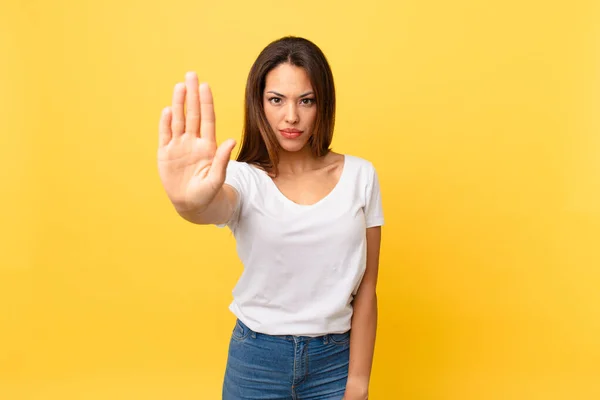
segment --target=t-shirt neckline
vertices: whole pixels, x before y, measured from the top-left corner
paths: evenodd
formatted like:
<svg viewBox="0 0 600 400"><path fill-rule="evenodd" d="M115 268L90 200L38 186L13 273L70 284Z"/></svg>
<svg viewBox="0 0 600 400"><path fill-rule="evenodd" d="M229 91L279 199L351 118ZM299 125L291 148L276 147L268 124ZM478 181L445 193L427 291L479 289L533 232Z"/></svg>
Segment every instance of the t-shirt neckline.
<svg viewBox="0 0 600 400"><path fill-rule="evenodd" d="M339 177L337 182L333 188L323 197L316 202L311 204L300 204L295 202L290 199L285 195L281 191L270 176L264 171L262 171L272 187L276 193L277 196L285 202L295 207L303 209L308 209L316 207L324 202L335 194L343 184L347 173L349 158L346 154L342 154L343 158L343 163L342 170Z"/></svg>

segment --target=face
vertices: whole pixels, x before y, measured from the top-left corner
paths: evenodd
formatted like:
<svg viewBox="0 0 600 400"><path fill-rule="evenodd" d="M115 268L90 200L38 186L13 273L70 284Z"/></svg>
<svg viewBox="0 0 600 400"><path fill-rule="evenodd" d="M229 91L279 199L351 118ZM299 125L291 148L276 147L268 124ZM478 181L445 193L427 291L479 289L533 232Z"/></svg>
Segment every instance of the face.
<svg viewBox="0 0 600 400"><path fill-rule="evenodd" d="M303 68L284 63L271 70L266 76L265 89L263 95L263 104L266 117L277 138L279 143L283 150L293 152L298 151L304 148L312 134L317 111L315 97L309 77Z"/></svg>

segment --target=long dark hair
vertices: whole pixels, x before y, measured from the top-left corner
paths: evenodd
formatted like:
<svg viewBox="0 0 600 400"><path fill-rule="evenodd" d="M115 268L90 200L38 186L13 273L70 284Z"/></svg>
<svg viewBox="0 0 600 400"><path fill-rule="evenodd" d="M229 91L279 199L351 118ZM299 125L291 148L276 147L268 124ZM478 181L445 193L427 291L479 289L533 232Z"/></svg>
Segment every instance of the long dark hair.
<svg viewBox="0 0 600 400"><path fill-rule="evenodd" d="M265 87L266 75L273 69L284 62L305 69L310 79L315 96L317 110L314 128L309 143L312 154L317 157L324 156L329 152L333 134L335 117L335 90L332 71L325 56L318 46L306 39L298 37L288 36L272 42L262 50L250 70L247 81L245 95L245 114L242 145L236 161L252 163L277 176L278 154L279 144L274 133L267 120L263 106L263 94Z"/></svg>

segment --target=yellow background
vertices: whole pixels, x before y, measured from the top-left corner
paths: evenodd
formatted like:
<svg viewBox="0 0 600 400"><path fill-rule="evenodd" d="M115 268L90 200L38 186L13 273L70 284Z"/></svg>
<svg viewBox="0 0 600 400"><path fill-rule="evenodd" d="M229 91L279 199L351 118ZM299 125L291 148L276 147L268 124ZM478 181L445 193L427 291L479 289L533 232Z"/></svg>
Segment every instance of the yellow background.
<svg viewBox="0 0 600 400"><path fill-rule="evenodd" d="M600 398L600 8L596 0L570 2L437 0L347 2L161 1L2 1L0 16L0 190L0 399L218 399L233 320L227 308L241 268L229 230L191 225L175 215L162 189L156 169L157 126L161 109L170 103L173 86L191 69L211 84L215 97L219 139L240 138L244 87L247 73L258 52L272 40L287 34L302 35L316 42L328 56L335 76L339 99L334 149L372 160L380 173L386 218L380 269L380 321L371 389L371 399L448 400L588 400Z"/></svg>

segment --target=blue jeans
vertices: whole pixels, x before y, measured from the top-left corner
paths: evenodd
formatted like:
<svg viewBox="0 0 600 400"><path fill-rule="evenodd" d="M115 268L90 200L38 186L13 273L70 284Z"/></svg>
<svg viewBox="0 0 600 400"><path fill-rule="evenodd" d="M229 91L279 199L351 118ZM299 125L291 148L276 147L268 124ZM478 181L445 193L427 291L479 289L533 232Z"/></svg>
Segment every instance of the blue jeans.
<svg viewBox="0 0 600 400"><path fill-rule="evenodd" d="M254 332L238 319L232 333L223 385L222 400L341 400L344 394L348 373L350 342L350 331L340 334L329 334L317 337L282 335L275 336Z"/></svg>

